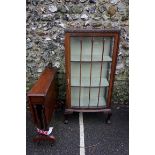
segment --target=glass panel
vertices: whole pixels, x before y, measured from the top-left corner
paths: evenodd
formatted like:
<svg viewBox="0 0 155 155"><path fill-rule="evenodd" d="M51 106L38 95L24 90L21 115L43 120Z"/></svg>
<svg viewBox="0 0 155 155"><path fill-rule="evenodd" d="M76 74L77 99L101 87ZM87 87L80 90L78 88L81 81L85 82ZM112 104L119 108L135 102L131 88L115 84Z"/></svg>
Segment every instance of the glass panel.
<svg viewBox="0 0 155 155"><path fill-rule="evenodd" d="M105 92L105 88L101 87L103 88L100 88L99 103L98 102L98 98L99 88L91 88L90 91L90 95L91 93L90 98L90 103L89 107L93 107L97 106L98 103L98 106L105 106L106 104L105 97L104 99Z"/></svg>
<svg viewBox="0 0 155 155"><path fill-rule="evenodd" d="M89 103L89 88L81 88L81 93L80 102L80 106L83 107L88 107Z"/></svg>
<svg viewBox="0 0 155 155"><path fill-rule="evenodd" d="M85 37L83 38L82 39L82 61L91 61L91 52L92 44L91 37Z"/></svg>
<svg viewBox="0 0 155 155"><path fill-rule="evenodd" d="M80 38L78 37L71 37L71 46L70 44L71 52L71 60L72 60L76 59L80 61Z"/></svg>
<svg viewBox="0 0 155 155"><path fill-rule="evenodd" d="M92 78L100 78L101 68L101 62L97 63L99 62L95 63L93 63L92 66ZM103 77L107 77L103 74L105 71L105 74L107 69L106 66L107 68L107 63L102 63L102 73Z"/></svg>
<svg viewBox="0 0 155 155"><path fill-rule="evenodd" d="M105 37L104 40L104 56L111 56L111 47L112 41L112 37Z"/></svg>
<svg viewBox="0 0 155 155"><path fill-rule="evenodd" d="M78 62L74 63L76 62L71 62L71 86L80 86L80 63L79 62L77 63Z"/></svg>
<svg viewBox="0 0 155 155"><path fill-rule="evenodd" d="M71 106L79 106L79 87L71 87Z"/></svg>

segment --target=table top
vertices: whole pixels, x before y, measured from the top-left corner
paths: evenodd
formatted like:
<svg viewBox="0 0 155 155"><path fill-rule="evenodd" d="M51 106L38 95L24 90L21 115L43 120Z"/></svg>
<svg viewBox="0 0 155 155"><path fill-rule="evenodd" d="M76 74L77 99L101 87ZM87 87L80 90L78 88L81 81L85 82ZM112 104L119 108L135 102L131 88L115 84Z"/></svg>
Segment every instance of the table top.
<svg viewBox="0 0 155 155"><path fill-rule="evenodd" d="M42 73L37 81L31 89L27 94L29 96L46 96L48 90L50 86L52 81L53 81L56 71L56 68L45 68L45 69Z"/></svg>
<svg viewBox="0 0 155 155"><path fill-rule="evenodd" d="M67 32L70 33L120 33L120 29L77 29L73 28L75 29L65 29L66 34Z"/></svg>

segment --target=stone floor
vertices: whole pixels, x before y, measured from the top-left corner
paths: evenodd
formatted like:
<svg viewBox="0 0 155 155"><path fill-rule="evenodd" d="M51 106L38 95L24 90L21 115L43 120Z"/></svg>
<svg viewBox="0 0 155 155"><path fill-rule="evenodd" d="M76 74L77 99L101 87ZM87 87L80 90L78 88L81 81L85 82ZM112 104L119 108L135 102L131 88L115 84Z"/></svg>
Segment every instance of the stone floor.
<svg viewBox="0 0 155 155"><path fill-rule="evenodd" d="M112 123L111 125L103 124L103 114L99 113L83 113L84 125L85 150L86 155L129 155L129 110L128 106L118 106L118 105L113 107L113 114L111 119ZM32 139L35 134L35 128L31 120L30 112L28 110L27 115L26 144L26 149L27 155L79 155L80 151L79 144L80 146L79 131L79 114L75 113L69 117L69 124L62 124L63 117L62 112L56 112L52 124L54 128L53 133L56 138L56 142L52 147L49 142L32 143Z"/></svg>

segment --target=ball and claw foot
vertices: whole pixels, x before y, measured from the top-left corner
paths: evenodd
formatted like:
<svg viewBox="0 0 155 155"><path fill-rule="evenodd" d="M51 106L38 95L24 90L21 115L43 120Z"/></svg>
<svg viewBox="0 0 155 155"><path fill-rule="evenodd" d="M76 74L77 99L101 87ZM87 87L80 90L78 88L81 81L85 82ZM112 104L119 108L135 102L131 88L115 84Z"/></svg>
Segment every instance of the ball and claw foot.
<svg viewBox="0 0 155 155"><path fill-rule="evenodd" d="M69 120L68 122L68 114L64 114L64 124L68 124Z"/></svg>
<svg viewBox="0 0 155 155"><path fill-rule="evenodd" d="M68 120L64 120L64 124L68 124Z"/></svg>
<svg viewBox="0 0 155 155"><path fill-rule="evenodd" d="M112 115L112 113L107 113L105 119L105 123L107 124L111 124L111 123L110 119Z"/></svg>
<svg viewBox="0 0 155 155"><path fill-rule="evenodd" d="M106 124L111 124L111 122L112 121L108 120L107 119Z"/></svg>
<svg viewBox="0 0 155 155"><path fill-rule="evenodd" d="M55 143L53 143L49 145L51 146L52 148L54 144Z"/></svg>

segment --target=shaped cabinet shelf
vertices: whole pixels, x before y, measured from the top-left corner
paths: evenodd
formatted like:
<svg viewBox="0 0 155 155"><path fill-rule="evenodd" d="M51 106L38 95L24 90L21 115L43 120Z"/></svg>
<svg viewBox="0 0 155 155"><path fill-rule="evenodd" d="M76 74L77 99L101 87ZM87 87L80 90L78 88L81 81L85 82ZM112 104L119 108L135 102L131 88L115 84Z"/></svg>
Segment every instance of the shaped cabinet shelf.
<svg viewBox="0 0 155 155"><path fill-rule="evenodd" d="M90 78L86 77L82 77L81 80L81 87L97 87L102 86L106 87L109 86L108 80L106 78L102 78L100 79L99 77L93 78L90 80ZM80 86L80 81L79 77L72 77L71 80L71 86L77 87Z"/></svg>
<svg viewBox="0 0 155 155"><path fill-rule="evenodd" d="M119 31L117 30L66 30L65 37L65 50L66 72L67 83L66 94L66 110L77 111L84 111L89 112L93 109L97 110L102 108L104 110L110 108L115 71L119 44Z"/></svg>
<svg viewBox="0 0 155 155"><path fill-rule="evenodd" d="M99 55L93 55L92 60L94 62L101 62L102 61L101 58L103 58ZM72 55L71 57L71 61L74 62L79 62L80 60L80 55ZM91 59L89 55L83 55L81 61L84 62L91 62ZM103 59L104 62L111 62L112 60L113 59L109 56L104 56Z"/></svg>

